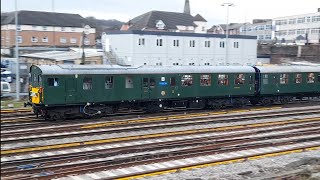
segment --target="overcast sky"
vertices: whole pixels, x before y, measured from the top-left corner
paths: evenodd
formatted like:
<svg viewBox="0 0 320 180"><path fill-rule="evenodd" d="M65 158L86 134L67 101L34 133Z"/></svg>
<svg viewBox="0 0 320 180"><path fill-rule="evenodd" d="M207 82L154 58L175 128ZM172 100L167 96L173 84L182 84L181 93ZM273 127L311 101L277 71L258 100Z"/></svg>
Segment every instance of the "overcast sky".
<svg viewBox="0 0 320 180"><path fill-rule="evenodd" d="M52 11L54 9L55 12L74 13L80 14L84 17L93 16L99 19L115 19L126 22L130 19L149 11L154 10L177 12L182 12L183 10L185 0L17 0L18 4L18 10ZM234 3L235 7L230 7L229 22L250 22L254 19L263 18L273 18L301 14L313 13L317 11L317 8L320 8L320 0L306 0L302 1L296 0L190 0L191 12L192 15L201 14L208 22L208 27L214 24L226 23L226 16L227 12L226 8L221 6L222 3L229 2ZM14 11L15 7L14 4L15 0L1 0L1 12Z"/></svg>

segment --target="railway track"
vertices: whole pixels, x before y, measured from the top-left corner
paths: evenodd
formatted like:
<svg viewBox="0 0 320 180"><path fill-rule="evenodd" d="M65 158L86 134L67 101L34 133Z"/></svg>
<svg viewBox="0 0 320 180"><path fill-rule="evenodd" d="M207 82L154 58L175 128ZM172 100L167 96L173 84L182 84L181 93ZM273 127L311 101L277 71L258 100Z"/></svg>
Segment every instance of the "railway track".
<svg viewBox="0 0 320 180"><path fill-rule="evenodd" d="M284 108L265 109L237 110L214 112L206 112L153 117L116 120L109 122L97 121L79 122L75 124L64 124L58 127L52 127L49 123L46 127L8 130L1 134L1 140L10 140L10 132L17 139L29 139L24 142L17 140L2 142L1 157L1 179L51 179L55 178L72 179L99 179L136 178L164 173L171 173L176 171L234 162L239 162L251 159L311 150L320 150L320 127L319 106L304 109ZM53 138L67 143L41 145L36 145L38 141L48 138L47 141ZM81 141L69 142L65 140L73 138L85 139ZM84 138L94 135L98 135L91 140ZM192 127L181 131L176 128ZM38 138L29 138L36 135L31 133L37 133ZM104 138L103 135L109 135L109 138ZM63 133L70 133L64 136Z"/></svg>
<svg viewBox="0 0 320 180"><path fill-rule="evenodd" d="M320 123L308 124L283 128L269 128L269 130L257 128L246 132L240 131L234 134L228 134L212 136L201 138L190 139L185 137L181 140L175 141L151 143L147 146L139 145L128 147L116 148L97 152L93 152L85 155L81 154L47 158L43 158L14 161L7 163L2 163L1 176L4 179L8 178L23 179L35 178L46 179L62 177L69 175L76 174L91 173L101 171L115 171L121 168L130 168L133 166L139 166L152 163L158 163L176 160L185 160L186 158L207 156L234 152L233 155L237 157L244 153L239 153L239 151L261 148L265 149L268 147L275 150L277 146L292 146L292 144L299 144L295 148L299 147L303 144L309 147L315 147L320 146L320 138L319 131ZM116 158L109 158L118 155L121 154L121 156ZM124 155L124 154L135 153L132 155ZM158 151L161 149L166 149L166 151ZM42 174L45 172L50 172L52 173ZM261 155L262 150L259 155Z"/></svg>
<svg viewBox="0 0 320 180"><path fill-rule="evenodd" d="M160 129L174 127L189 126L205 124L234 122L238 122L255 119L254 120L270 118L290 116L296 116L310 114L320 114L320 107L313 107L309 110L304 110L290 109L275 113L270 114L270 112L260 113L259 112L253 113L251 112L247 114L243 113L240 118L237 114L226 114L228 115L221 114L217 115L213 114L197 114L173 116L153 118L142 119L132 120L126 120L111 122L104 123L100 124L80 125L74 125L62 127L46 128L35 129L16 131L3 131L1 135L1 140L2 144L17 142L26 142L34 140L38 140L59 139L67 137L79 137L84 136L99 135L109 133L144 130L153 129Z"/></svg>

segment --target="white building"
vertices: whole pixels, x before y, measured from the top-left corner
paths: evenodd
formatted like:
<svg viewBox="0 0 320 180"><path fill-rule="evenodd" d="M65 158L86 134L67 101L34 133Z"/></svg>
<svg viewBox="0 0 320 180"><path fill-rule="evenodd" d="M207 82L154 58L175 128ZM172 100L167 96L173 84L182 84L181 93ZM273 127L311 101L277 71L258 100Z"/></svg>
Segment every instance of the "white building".
<svg viewBox="0 0 320 180"><path fill-rule="evenodd" d="M272 37L276 39L279 43L319 43L320 41L320 9L319 7L318 12L308 14L288 16L284 17L281 17L273 19L273 25L275 28L273 32Z"/></svg>
<svg viewBox="0 0 320 180"><path fill-rule="evenodd" d="M226 40L225 35L217 34L188 33L176 32L139 31L137 31L118 31L105 34L103 38L103 42L108 59L113 63L124 65L132 65L136 66L143 65L157 65L161 66L184 65L237 65L254 65L257 61L257 38L254 36L230 35L228 39L228 48L226 48ZM228 49L228 56L226 56L226 49Z"/></svg>

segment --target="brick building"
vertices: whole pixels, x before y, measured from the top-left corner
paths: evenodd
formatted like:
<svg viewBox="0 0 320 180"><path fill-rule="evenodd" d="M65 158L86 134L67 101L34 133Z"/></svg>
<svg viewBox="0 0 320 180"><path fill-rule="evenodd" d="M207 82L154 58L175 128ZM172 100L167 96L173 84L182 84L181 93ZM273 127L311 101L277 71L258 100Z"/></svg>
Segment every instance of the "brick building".
<svg viewBox="0 0 320 180"><path fill-rule="evenodd" d="M16 27L15 22L15 12L3 13L1 15L1 49L9 49L15 46L15 32L16 28L18 29L18 41L20 47L74 47L78 46L82 44L82 35L85 29L84 28L85 25L89 25L89 34L85 39L85 43L87 46L91 46L95 45L95 35L96 31L95 27L91 26L89 22L84 18L78 14L56 13L50 12L28 11L18 11L18 26Z"/></svg>

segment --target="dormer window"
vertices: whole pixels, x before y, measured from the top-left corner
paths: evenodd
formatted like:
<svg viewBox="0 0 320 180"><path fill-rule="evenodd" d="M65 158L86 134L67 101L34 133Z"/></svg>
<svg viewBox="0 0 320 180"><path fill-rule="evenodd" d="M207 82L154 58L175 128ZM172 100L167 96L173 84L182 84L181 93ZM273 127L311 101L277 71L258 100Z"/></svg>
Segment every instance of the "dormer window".
<svg viewBox="0 0 320 180"><path fill-rule="evenodd" d="M164 29L165 27L165 25L163 21L162 20L158 20L156 23L156 28L159 29Z"/></svg>

